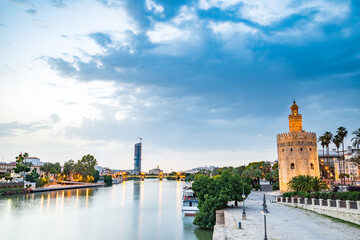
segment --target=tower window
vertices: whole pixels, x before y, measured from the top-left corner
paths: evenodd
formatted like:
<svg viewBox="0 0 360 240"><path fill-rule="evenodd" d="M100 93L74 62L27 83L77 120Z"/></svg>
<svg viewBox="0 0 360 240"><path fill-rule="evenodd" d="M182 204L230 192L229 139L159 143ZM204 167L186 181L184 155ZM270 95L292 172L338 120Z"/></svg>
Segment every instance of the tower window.
<svg viewBox="0 0 360 240"><path fill-rule="evenodd" d="M282 152L284 152L284 149L282 149Z"/></svg>
<svg viewBox="0 0 360 240"><path fill-rule="evenodd" d="M291 151L294 149L290 148L290 152Z"/></svg>
<svg viewBox="0 0 360 240"><path fill-rule="evenodd" d="M290 169L295 169L295 164L293 163L290 164Z"/></svg>
<svg viewBox="0 0 360 240"><path fill-rule="evenodd" d="M311 169L314 169L314 165L315 164L311 163L310 164Z"/></svg>
<svg viewBox="0 0 360 240"><path fill-rule="evenodd" d="M309 151L311 151L311 148L309 148Z"/></svg>
<svg viewBox="0 0 360 240"><path fill-rule="evenodd" d="M300 151L303 151L303 148L300 148Z"/></svg>

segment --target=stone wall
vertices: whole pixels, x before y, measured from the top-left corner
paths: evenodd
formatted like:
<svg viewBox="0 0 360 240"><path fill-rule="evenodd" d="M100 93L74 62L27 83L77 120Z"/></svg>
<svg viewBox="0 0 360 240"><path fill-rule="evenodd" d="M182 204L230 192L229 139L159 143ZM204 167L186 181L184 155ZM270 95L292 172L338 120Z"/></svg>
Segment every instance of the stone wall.
<svg viewBox="0 0 360 240"><path fill-rule="evenodd" d="M344 201L338 200L324 199L290 198L277 197L277 202L282 204L300 208L313 211L322 214L343 220L354 223L360 225L360 201L348 201L350 200Z"/></svg>
<svg viewBox="0 0 360 240"><path fill-rule="evenodd" d="M278 158L279 168L280 191L287 191L287 184L294 176L303 175L308 175L320 177L319 162L318 160L317 143L316 133L306 132L301 132L283 133L277 135Z"/></svg>

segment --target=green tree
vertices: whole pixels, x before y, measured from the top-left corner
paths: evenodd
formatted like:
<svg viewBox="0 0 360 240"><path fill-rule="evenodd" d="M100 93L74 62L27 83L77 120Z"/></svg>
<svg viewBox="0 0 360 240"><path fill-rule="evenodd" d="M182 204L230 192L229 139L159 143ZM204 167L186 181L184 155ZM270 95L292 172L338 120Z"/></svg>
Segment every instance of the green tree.
<svg viewBox="0 0 360 240"><path fill-rule="evenodd" d="M323 136L324 138L325 145L327 150L327 159L326 164L328 168L330 168L329 155L329 146L332 140L333 136L333 134L332 133L327 131L328 132L325 132ZM328 176L328 171L325 171L326 175L326 178L330 177Z"/></svg>
<svg viewBox="0 0 360 240"><path fill-rule="evenodd" d="M360 144L360 128L356 130L351 134L355 135L356 136L352 138L351 141L353 141L353 147L355 148L359 148Z"/></svg>
<svg viewBox="0 0 360 240"><path fill-rule="evenodd" d="M37 169L33 169L31 173L26 175L26 181L32 182L36 182L36 181L39 177L39 175L36 170Z"/></svg>
<svg viewBox="0 0 360 240"><path fill-rule="evenodd" d="M301 175L293 177L287 184L289 190L293 190L298 192L301 191L310 192L323 190L327 189L327 187L326 183L321 180L320 178L311 176L309 175Z"/></svg>
<svg viewBox="0 0 360 240"><path fill-rule="evenodd" d="M250 193L251 187L242 179L240 175L236 174L232 174L232 170L227 169L222 171L221 175L210 177L204 174L199 174L195 176L195 180L193 184L192 183L192 188L199 200L198 206L199 208L199 213L195 216L194 223L198 225L203 228L212 229L215 223L215 211L223 208L227 206L228 201L237 201L242 200L242 189L244 185L244 191L246 196Z"/></svg>
<svg viewBox="0 0 360 240"><path fill-rule="evenodd" d="M49 162L47 163L46 163L42 166L41 166L40 170L44 172L47 177L49 177L49 173L52 171L53 165L53 164Z"/></svg>
<svg viewBox="0 0 360 240"><path fill-rule="evenodd" d="M105 186L112 186L112 177L108 175L106 175L105 174L104 179Z"/></svg>
<svg viewBox="0 0 360 240"><path fill-rule="evenodd" d="M17 173L23 172L23 176L25 176L25 172L29 172L30 171L29 164L30 163L26 164L25 159L26 158L29 156L28 153L23 153L25 154L20 153L16 158L16 165L14 169L14 172Z"/></svg>
<svg viewBox="0 0 360 240"><path fill-rule="evenodd" d="M342 147L343 157L342 161L343 159L343 170L345 174L345 162L344 145L344 140L348 133L348 132L345 127L339 127L337 131L337 135L338 135L341 141ZM343 177L343 184L345 184L345 177Z"/></svg>
<svg viewBox="0 0 360 240"><path fill-rule="evenodd" d="M87 154L89 155L84 155L81 160L78 160L74 167L74 171L82 176L83 181L86 181L88 177L86 176L93 176L95 173L95 166L97 165L97 161L94 157L93 155Z"/></svg>
<svg viewBox="0 0 360 240"><path fill-rule="evenodd" d="M319 141L322 147L322 153L323 157L325 156L325 152L324 149L326 145L326 141L324 136L319 136L318 139L318 143ZM325 177L324 168L324 164L322 159L321 161L321 165L322 177Z"/></svg>
<svg viewBox="0 0 360 240"><path fill-rule="evenodd" d="M64 163L63 172L67 177L71 177L70 176L74 170L75 164L74 160L71 160L67 161Z"/></svg>
<svg viewBox="0 0 360 240"><path fill-rule="evenodd" d="M99 171L97 170L96 169L94 176L93 174L94 179L93 182L95 183L99 181L100 177Z"/></svg>

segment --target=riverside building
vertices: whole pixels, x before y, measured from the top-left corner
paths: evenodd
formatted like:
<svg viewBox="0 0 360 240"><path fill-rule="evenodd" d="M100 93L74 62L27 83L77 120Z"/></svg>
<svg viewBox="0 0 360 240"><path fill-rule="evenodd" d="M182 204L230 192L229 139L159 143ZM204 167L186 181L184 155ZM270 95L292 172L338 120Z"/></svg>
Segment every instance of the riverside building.
<svg viewBox="0 0 360 240"><path fill-rule="evenodd" d="M141 149L142 151L141 141L140 143L136 143L135 145L134 154L134 173L137 174L141 174Z"/></svg>
<svg viewBox="0 0 360 240"><path fill-rule="evenodd" d="M291 108L291 113L289 116L289 132L280 134L277 135L277 143L278 157L279 171L280 191L288 191L287 183L294 177L300 175L310 175L316 177L320 177L317 144L317 138L315 133L304 131L302 127L302 115L297 112L299 108L294 100Z"/></svg>

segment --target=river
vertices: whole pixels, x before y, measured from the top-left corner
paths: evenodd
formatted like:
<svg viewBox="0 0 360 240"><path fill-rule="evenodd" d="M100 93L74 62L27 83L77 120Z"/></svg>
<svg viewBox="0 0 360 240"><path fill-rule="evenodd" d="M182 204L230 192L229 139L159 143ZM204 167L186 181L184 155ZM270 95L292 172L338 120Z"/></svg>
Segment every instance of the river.
<svg viewBox="0 0 360 240"><path fill-rule="evenodd" d="M148 179L144 181L127 181L111 187L107 187L71 190L59 191L21 195L0 198L0 239L24 239L28 240L37 239L63 239L67 240L92 239L127 239L131 240L144 239L167 239L208 240L212 239L212 232L203 230L192 224L193 217L183 217L181 210L182 206L181 196L184 183L179 181L161 181Z"/></svg>

